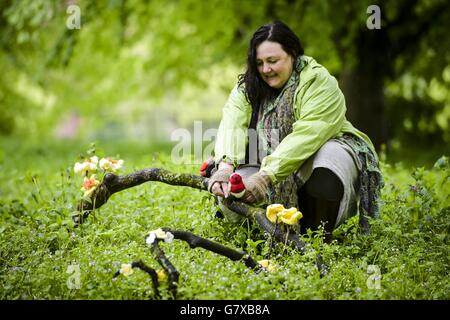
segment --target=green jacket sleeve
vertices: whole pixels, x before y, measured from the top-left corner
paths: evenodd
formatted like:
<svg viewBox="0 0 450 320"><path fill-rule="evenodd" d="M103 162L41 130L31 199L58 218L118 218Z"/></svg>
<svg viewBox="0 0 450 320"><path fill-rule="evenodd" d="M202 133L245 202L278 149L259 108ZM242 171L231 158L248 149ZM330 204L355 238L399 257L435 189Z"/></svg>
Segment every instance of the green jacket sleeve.
<svg viewBox="0 0 450 320"><path fill-rule="evenodd" d="M271 155L266 156L262 162L261 170L267 172L274 182L281 181L294 172L328 140L338 135L345 120L345 114L346 110L344 97L335 78L333 77L323 67L313 69L314 75L303 83L300 82L296 97L294 104L296 120L293 125L293 131L283 139Z"/></svg>
<svg viewBox="0 0 450 320"><path fill-rule="evenodd" d="M251 115L251 107L246 98L244 90L236 85L231 92L223 109L223 113L217 135L215 146L215 161L219 161L221 159L231 163L236 163L245 158L245 154L247 141L247 133Z"/></svg>

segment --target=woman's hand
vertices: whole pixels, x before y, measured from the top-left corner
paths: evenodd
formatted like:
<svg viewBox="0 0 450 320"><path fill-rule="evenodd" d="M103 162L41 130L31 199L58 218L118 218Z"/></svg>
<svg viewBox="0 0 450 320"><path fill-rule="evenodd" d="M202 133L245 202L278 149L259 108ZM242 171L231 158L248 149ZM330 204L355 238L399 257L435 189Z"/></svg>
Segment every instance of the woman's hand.
<svg viewBox="0 0 450 320"><path fill-rule="evenodd" d="M208 185L208 190L215 195L227 198L229 195L228 185L230 176L233 172L233 166L223 161L219 163L218 170L213 174L209 180Z"/></svg>
<svg viewBox="0 0 450 320"><path fill-rule="evenodd" d="M248 178L244 179L244 183L246 191L241 199L242 201L250 204L254 203L257 204L262 202L265 200L268 189L270 187L271 181L270 177L263 171L259 171Z"/></svg>

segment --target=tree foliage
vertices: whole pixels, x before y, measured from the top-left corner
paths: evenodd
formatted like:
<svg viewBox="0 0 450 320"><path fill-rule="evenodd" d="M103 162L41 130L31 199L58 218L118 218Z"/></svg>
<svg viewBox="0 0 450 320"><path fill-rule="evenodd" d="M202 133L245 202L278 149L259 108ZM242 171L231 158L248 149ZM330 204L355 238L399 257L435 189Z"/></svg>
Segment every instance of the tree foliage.
<svg viewBox="0 0 450 320"><path fill-rule="evenodd" d="M75 1L55 2L47 0L9 1L0 3L0 71L4 76L0 82L0 104L3 111L0 117L0 133L5 134L15 132L24 133L49 132L68 110L75 109L87 118L86 127L96 127L121 121L135 122L151 110L163 110L177 121L183 116L179 109L193 110L185 122L204 118L206 106L215 115L209 119L218 121L222 104L240 72L244 72L247 44L254 30L262 24L275 19L283 20L299 35L307 54L314 57L338 78L346 96L349 110L348 116L355 125L365 131L379 144L398 137L413 139L420 137L425 142L449 142L450 98L449 92L450 42L446 26L450 18L449 3L443 0L387 1L377 4L381 11L381 30L367 29L369 1L348 2L339 0L321 1L298 0L224 1L214 0L200 3L194 0L153 1L135 0ZM81 29L70 30L66 24L69 15L66 10L69 5L78 5L81 13Z"/></svg>

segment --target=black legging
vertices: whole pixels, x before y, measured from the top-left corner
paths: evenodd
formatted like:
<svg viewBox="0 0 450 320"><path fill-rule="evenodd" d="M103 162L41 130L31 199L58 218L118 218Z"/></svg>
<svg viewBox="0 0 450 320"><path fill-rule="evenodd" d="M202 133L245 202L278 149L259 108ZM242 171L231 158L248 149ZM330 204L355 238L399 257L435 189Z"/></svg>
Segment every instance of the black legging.
<svg viewBox="0 0 450 320"><path fill-rule="evenodd" d="M325 168L315 168L310 178L302 187L298 192L299 202L299 210L303 213L303 217L300 221L301 227L301 232L304 233L308 229L316 230L321 224L321 222L326 222L325 229L328 240L331 239L331 233L334 228L339 210L340 202L342 198L344 190L343 185L339 178L330 170Z"/></svg>

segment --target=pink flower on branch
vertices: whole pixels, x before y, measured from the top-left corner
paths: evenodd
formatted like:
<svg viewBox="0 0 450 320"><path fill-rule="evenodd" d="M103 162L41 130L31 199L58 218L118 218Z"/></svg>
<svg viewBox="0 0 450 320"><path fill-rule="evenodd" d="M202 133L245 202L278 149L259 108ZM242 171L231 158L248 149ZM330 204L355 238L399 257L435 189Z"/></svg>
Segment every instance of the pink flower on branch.
<svg viewBox="0 0 450 320"><path fill-rule="evenodd" d="M89 178L85 177L83 183L83 187L82 185L81 191L84 191L83 197L85 198L89 197L96 188L100 183L100 181L98 180L96 180L96 178L95 174Z"/></svg>

